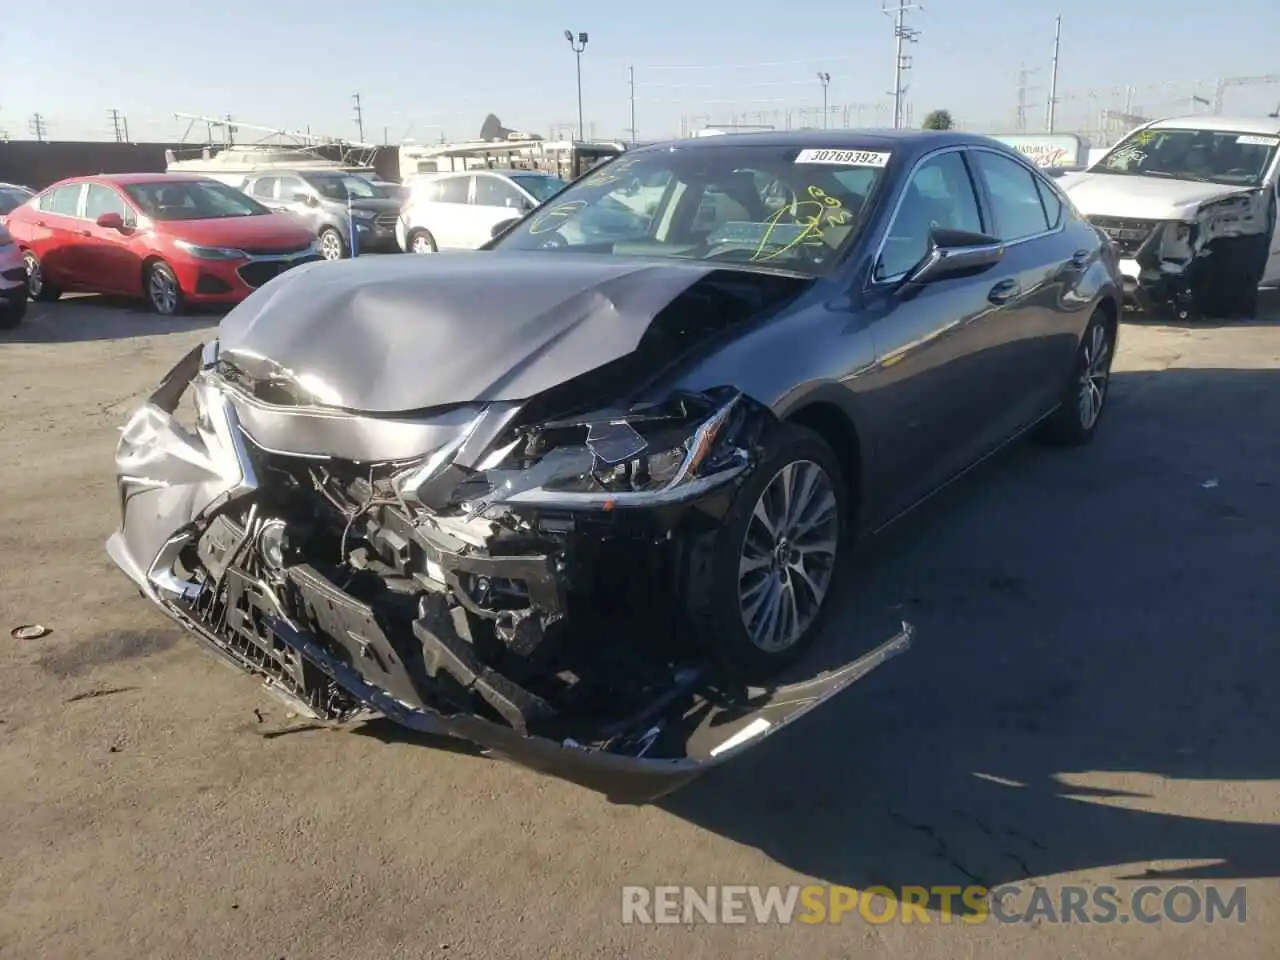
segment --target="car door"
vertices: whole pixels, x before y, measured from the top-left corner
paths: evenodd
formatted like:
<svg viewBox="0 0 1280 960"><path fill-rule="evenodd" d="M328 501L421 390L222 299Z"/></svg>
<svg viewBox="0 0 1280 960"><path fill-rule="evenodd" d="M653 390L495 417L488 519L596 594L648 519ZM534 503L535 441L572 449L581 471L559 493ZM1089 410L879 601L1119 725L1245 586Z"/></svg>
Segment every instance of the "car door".
<svg viewBox="0 0 1280 960"><path fill-rule="evenodd" d="M67 287L75 285L78 275L77 263L84 244L83 225L80 219L81 199L86 185L81 181L57 187L40 196L34 221L35 229L30 245L39 260L44 281L54 286Z"/></svg>
<svg viewBox="0 0 1280 960"><path fill-rule="evenodd" d="M989 445L991 407L1000 386L984 378L991 367L985 358L999 350L1005 329L1021 309L1017 300L1002 299L1017 277L1017 267L1003 262L966 275L943 278L919 286L905 282L932 247L932 230L942 228L989 235L995 227L963 149L952 146L923 156L909 173L882 239L865 296L864 312L877 353L876 365L863 375L876 412L872 441L878 466L868 495L877 521L891 519L980 457Z"/></svg>
<svg viewBox="0 0 1280 960"><path fill-rule="evenodd" d="M499 223L520 217L534 206L531 200L506 179L496 174L475 174L475 191L471 222L477 238L474 245L479 246L491 239L493 228Z"/></svg>
<svg viewBox="0 0 1280 960"><path fill-rule="evenodd" d="M471 218L472 213L470 204L473 176L464 174L442 177L437 182L435 199L423 211L422 219L413 225L423 227L430 231L439 249L472 249L481 245L482 241L475 240L478 232Z"/></svg>
<svg viewBox="0 0 1280 960"><path fill-rule="evenodd" d="M987 350L975 366L975 375L995 387L988 412L989 442L994 445L1045 413L1059 400L1076 348L1076 336L1082 324L1077 314L1088 302L1073 302L1070 296L1082 276L1092 250L1087 244L1074 245L1062 229L1063 213L1061 202L1047 182L1022 161L995 151L977 147L969 153L993 221L993 234L1004 243L1005 309L1000 324L987 326L991 335Z"/></svg>
<svg viewBox="0 0 1280 960"><path fill-rule="evenodd" d="M85 192L83 228L89 236L80 256L78 268L86 288L105 293L135 294L141 290L142 260L134 242L137 219L135 211L122 194L109 185L97 183L89 183ZM97 219L105 213L117 213L126 227L122 230L98 226Z"/></svg>

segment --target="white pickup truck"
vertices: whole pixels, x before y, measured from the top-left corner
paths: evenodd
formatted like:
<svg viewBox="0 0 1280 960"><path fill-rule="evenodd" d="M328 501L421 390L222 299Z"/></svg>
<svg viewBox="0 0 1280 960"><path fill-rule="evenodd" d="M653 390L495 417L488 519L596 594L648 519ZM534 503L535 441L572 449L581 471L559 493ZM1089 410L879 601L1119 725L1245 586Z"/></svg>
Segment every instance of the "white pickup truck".
<svg viewBox="0 0 1280 960"><path fill-rule="evenodd" d="M1119 252L1128 295L1142 307L1170 305L1178 319L1193 320L1205 317L1251 317L1256 313L1258 286L1280 284L1280 232L1275 229L1280 198L1280 118L1201 116L1161 119L1137 128L1083 171L1062 176L1057 180L1081 214L1109 235Z"/></svg>

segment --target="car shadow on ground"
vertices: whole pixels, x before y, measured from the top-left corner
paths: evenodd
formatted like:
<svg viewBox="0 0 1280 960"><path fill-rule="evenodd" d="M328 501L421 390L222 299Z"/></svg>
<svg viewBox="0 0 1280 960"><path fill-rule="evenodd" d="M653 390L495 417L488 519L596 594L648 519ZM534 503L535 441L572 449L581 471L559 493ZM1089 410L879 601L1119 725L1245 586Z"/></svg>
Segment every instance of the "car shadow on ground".
<svg viewBox="0 0 1280 960"><path fill-rule="evenodd" d="M15 328L0 331L0 343L62 343L113 340L187 332L216 326L225 314L226 308L192 308L189 313L176 317L162 317L150 311L140 300L99 295L69 296L53 303L30 302L23 322Z"/></svg>
<svg viewBox="0 0 1280 960"><path fill-rule="evenodd" d="M1015 883L1076 871L1110 869L1116 878L1247 878L1280 876L1280 825L1245 821L1274 819L1275 809L1242 811L1238 823L1213 819L1204 808L1247 805L1250 781L1280 779L1280 706L1268 687L1280 674L1275 576L1277 558L1280 370L1177 370L1115 374L1111 404L1094 445L1065 452L1021 443L942 494L858 556L836 630L856 635L864 618L899 614L918 628L914 648L779 734L658 803L674 815L753 848L806 875L855 888Z"/></svg>

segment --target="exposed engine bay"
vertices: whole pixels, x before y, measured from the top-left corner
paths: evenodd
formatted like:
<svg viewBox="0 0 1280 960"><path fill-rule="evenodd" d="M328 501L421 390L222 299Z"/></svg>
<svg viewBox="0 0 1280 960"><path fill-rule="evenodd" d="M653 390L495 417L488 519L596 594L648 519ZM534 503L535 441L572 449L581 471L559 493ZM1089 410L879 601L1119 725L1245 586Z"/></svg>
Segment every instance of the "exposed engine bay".
<svg viewBox="0 0 1280 960"><path fill-rule="evenodd" d="M778 728L908 646L908 628L840 668L756 688L735 679L687 628L680 599L703 591L697 546L714 536L738 486L757 463L761 436L775 419L770 409L728 385L635 401L656 370L793 294L796 281L763 275L748 281L693 275L656 322L644 324L635 348L525 400L500 396L401 413L352 411L324 403L324 387L241 342L233 350L214 340L186 356L124 427L117 455L122 521L107 550L147 596L236 666L254 673L298 712L339 723L376 714L421 731L459 736L525 764L634 800L658 795ZM643 631L617 628L640 617Z"/></svg>

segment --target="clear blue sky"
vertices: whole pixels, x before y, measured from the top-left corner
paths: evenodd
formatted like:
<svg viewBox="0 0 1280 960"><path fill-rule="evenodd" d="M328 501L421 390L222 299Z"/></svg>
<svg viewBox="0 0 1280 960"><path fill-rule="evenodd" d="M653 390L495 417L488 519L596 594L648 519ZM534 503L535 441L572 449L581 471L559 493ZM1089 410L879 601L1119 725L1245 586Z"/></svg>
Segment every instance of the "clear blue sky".
<svg viewBox="0 0 1280 960"><path fill-rule="evenodd" d="M804 2L650 0L634 3L389 0L337 3L332 0L113 0L61 0L6 19L0 66L0 128L25 139L31 113L44 114L52 139L108 135L110 107L127 114L133 139L177 136L186 126L171 119L174 112L236 116L240 121L355 137L351 94L360 91L370 140L475 136L485 112L494 111L507 126L546 134L554 123L570 129L577 117L574 58L562 34L566 28L591 34L583 60L584 114L598 136L621 136L629 125L627 67L635 65L637 125L641 139L680 133L682 117L773 122L772 112L821 105L820 69L830 74L829 103L863 105L853 116L865 126L886 118L893 73L893 28L877 0L808 0ZM1105 107L1121 108L1125 98L1106 89L1134 85L1133 107L1160 114L1185 112L1193 94L1211 97L1214 77L1280 73L1280 1L1125 3L1112 0L927 0L908 22L919 30L907 96L916 123L932 108L948 108L969 127L1012 129L1020 68L1030 69L1027 119L1032 130L1043 124L1056 14L1064 13L1058 127L1079 127ZM1268 112L1280 105L1280 84L1228 89L1227 112Z"/></svg>

